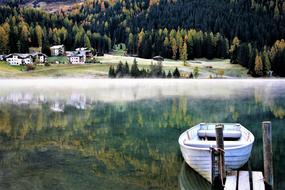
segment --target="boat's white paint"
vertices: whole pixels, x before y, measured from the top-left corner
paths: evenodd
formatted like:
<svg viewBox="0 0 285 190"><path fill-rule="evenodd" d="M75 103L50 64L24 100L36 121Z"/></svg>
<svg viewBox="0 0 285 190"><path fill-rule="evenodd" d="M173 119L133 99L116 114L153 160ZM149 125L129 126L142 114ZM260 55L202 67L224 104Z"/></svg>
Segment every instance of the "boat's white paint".
<svg viewBox="0 0 285 190"><path fill-rule="evenodd" d="M198 172L201 175L211 183L212 183L212 164L211 151L211 147L215 147L213 142L209 141L201 141L197 134L198 134L198 130L203 129L206 127L210 129L214 128L216 124L206 124L202 123L197 125L182 133L179 139L180 148L184 159L188 165ZM239 124L235 123L224 124L224 131L228 130L233 130L232 126L238 126L241 132L241 138L233 143L232 142L233 146L230 146L231 142L225 142L226 146L225 147L225 165L227 170L232 169L237 169L243 166L248 160L250 156L254 139L253 134L245 128ZM200 140L200 141L210 145L208 147L204 145L202 146L203 148L199 147L191 146L185 144L185 141L190 141L196 141ZM240 144L240 146L236 146L236 144Z"/></svg>

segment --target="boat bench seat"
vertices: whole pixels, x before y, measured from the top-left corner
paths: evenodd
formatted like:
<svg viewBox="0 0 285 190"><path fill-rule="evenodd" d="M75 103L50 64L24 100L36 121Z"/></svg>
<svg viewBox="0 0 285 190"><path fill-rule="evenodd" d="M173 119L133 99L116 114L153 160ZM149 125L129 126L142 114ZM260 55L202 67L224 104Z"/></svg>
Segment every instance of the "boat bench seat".
<svg viewBox="0 0 285 190"><path fill-rule="evenodd" d="M209 148L211 147L216 148L216 141L208 141L192 140L185 140L184 143L187 147L188 146L199 148ZM236 147L241 146L245 144L244 141L224 141L224 146L225 148Z"/></svg>
<svg viewBox="0 0 285 190"><path fill-rule="evenodd" d="M241 136L242 135L240 130L224 130L223 133L224 138L228 138L239 139ZM199 130L198 131L198 135L200 138L204 138L208 137L212 138L216 137L216 133L215 130L207 130L201 129Z"/></svg>

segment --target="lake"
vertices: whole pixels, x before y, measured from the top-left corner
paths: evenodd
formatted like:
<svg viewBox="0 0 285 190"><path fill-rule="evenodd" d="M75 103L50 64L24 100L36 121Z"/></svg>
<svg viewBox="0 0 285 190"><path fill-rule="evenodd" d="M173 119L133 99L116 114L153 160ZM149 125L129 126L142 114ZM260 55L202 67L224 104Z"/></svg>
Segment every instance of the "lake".
<svg viewBox="0 0 285 190"><path fill-rule="evenodd" d="M183 161L177 140L181 133L192 126L202 122L239 122L250 130L256 137L249 165L253 170L263 171L261 121L272 120L273 129L274 175L275 189L280 190L285 189L285 162L281 159L285 157L285 80L154 80L147 79L143 80L125 79L120 80L98 79L65 79L59 80L53 79L0 80L0 189L11 190L36 190L51 189L55 190L100 189L135 189L192 189L201 185L201 190L208 188L208 184L193 172Z"/></svg>

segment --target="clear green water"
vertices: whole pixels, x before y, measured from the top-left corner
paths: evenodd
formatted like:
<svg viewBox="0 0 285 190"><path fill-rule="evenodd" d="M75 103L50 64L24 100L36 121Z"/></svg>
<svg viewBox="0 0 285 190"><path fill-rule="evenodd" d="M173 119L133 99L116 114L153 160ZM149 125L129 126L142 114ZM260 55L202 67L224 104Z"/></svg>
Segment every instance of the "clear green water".
<svg viewBox="0 0 285 190"><path fill-rule="evenodd" d="M205 190L209 186L191 171L183 162L177 141L180 134L191 126L201 122L239 122L252 131L256 138L250 164L253 170L263 170L261 127L261 122L265 120L271 120L273 125L273 139L275 186L277 190L285 190L285 160L285 80L230 80L226 81L218 80L122 80L0 80L0 189L15 190L57 189L61 190L90 189L178 189L182 188L193 189L200 187Z"/></svg>

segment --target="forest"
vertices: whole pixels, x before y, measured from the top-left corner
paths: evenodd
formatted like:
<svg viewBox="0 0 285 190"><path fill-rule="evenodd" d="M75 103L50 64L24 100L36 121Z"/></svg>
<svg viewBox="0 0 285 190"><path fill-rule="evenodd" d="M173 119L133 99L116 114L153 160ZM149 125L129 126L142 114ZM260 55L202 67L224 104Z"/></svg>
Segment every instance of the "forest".
<svg viewBox="0 0 285 190"><path fill-rule="evenodd" d="M156 55L160 55L166 58L179 59L185 61L191 59L205 57L209 59L218 58L230 58L232 64L240 64L248 68L250 75L258 77L267 75L270 71L279 76L285 76L285 28L285 0L270 0L266 1L256 0L221 0L217 1L205 0L113 0L88 0L82 5L74 6L72 10L68 12L61 11L56 14L47 13L39 9L26 8L17 6L17 1L10 1L0 5L0 54L12 52L27 52L29 47L42 47L43 52L49 54L49 47L54 44L64 44L68 50L81 46L93 48L98 52L109 52L115 44L123 43L127 45L128 53L134 55L145 58L151 58Z"/></svg>

